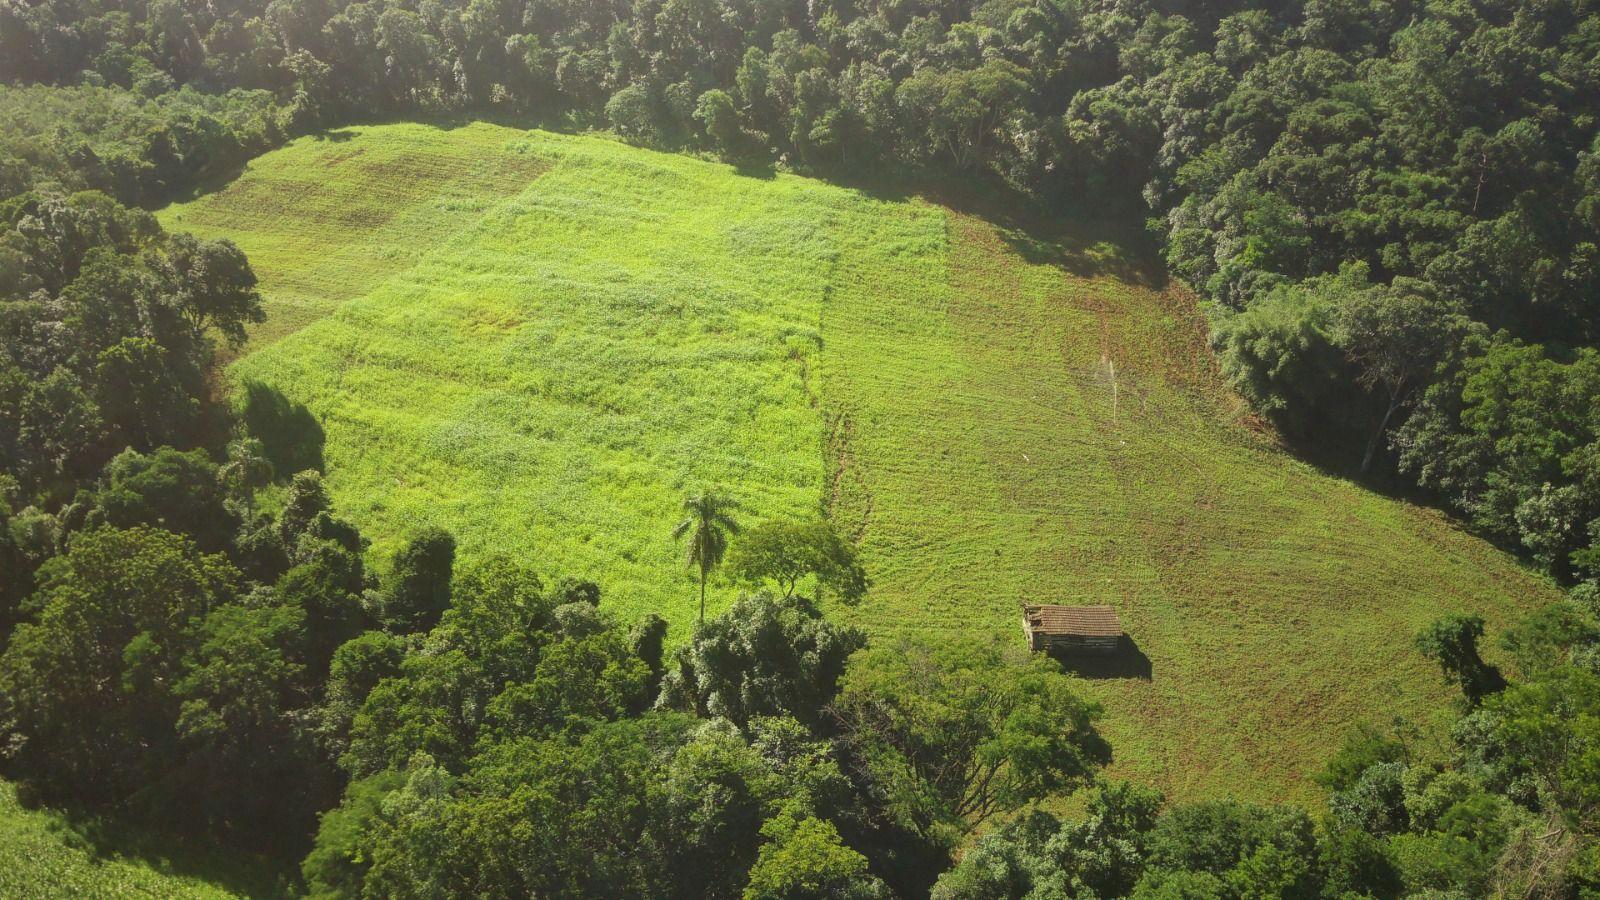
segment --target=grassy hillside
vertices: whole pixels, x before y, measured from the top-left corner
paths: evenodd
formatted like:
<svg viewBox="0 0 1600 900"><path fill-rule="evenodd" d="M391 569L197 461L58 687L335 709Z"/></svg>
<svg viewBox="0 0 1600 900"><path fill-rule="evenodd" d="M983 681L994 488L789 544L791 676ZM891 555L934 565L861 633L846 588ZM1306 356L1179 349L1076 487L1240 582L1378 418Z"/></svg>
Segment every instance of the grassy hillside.
<svg viewBox="0 0 1600 900"><path fill-rule="evenodd" d="M455 530L468 556L498 550L528 556L553 571L595 577L620 615L661 612L681 638L693 619L693 586L668 535L685 492L721 483L745 503L747 520L825 510L862 544L876 589L860 608L836 611L880 635L1020 641L1019 600L1117 603L1138 647L1084 687L1103 702L1120 772L1156 782L1178 796L1311 797L1304 780L1356 719L1434 718L1448 694L1410 644L1415 629L1445 609L1475 609L1497 624L1554 595L1548 585L1433 513L1377 496L1293 460L1248 427L1239 404L1217 381L1192 304L1183 294L1142 285L1114 245L1063 235L1046 241L925 200L869 195L791 176L749 177L723 166L587 139L478 126L445 130L415 124L353 129L331 140L306 139L258 160L228 189L162 213L167 227L233 237L258 263L273 320L233 373L271 381L323 418L334 499L389 554L408 531L430 521ZM452 173L395 184L386 171ZM732 601L734 588L715 585L712 612Z"/></svg>
<svg viewBox="0 0 1600 900"><path fill-rule="evenodd" d="M237 857L163 859L110 855L75 834L52 813L26 810L18 805L14 786L0 781L0 896L13 900L33 898L161 898L165 900L225 898L243 895L265 897L282 895L274 873L259 864Z"/></svg>
<svg viewBox="0 0 1600 900"><path fill-rule="evenodd" d="M386 278L410 268L424 254L478 220L502 197L516 194L541 172L542 162L530 156L505 152L505 134L495 128L461 128L443 142L433 130L398 128L352 141L353 131L305 140L225 187L208 202L191 205L182 214L181 228L199 233L247 234L251 265L271 290L271 318L252 333L258 347L327 315L345 301L366 293ZM241 223L236 216L247 209L249 220Z"/></svg>

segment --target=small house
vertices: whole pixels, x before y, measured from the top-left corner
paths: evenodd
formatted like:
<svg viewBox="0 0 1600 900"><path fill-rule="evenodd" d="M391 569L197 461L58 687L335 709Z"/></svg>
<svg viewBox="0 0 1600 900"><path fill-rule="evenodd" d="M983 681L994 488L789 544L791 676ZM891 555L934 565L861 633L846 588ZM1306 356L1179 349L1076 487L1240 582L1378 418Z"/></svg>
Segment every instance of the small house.
<svg viewBox="0 0 1600 900"><path fill-rule="evenodd" d="M1030 648L1035 651L1047 650L1086 655L1109 655L1116 652L1124 632L1114 608L1110 606L1076 606L1023 604L1023 621Z"/></svg>

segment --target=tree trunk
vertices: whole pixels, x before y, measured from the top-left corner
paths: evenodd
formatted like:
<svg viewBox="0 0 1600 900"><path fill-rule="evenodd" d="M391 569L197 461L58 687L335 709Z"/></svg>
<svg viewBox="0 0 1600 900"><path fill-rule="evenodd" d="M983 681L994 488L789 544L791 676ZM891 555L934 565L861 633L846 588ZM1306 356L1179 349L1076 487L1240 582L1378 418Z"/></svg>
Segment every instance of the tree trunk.
<svg viewBox="0 0 1600 900"><path fill-rule="evenodd" d="M1360 469L1361 473L1367 473L1373 460L1393 413L1399 405L1398 394L1392 394L1386 412L1377 429L1368 441Z"/></svg>
<svg viewBox="0 0 1600 900"><path fill-rule="evenodd" d="M700 582L699 619L699 623L703 628L704 622L706 586L708 572L707 568L702 565L702 574Z"/></svg>
<svg viewBox="0 0 1600 900"><path fill-rule="evenodd" d="M1473 205L1472 206L1472 214L1476 215L1481 198L1482 189L1485 185L1486 180L1488 160L1486 151L1480 156L1480 169L1477 181Z"/></svg>

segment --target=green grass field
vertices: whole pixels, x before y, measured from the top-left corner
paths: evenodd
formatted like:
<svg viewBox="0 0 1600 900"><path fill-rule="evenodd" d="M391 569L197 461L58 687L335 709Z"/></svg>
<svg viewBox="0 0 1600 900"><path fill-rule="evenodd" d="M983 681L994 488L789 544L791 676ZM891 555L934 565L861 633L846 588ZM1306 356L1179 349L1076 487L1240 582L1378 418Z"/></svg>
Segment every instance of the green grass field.
<svg viewBox="0 0 1600 900"><path fill-rule="evenodd" d="M257 862L212 851L181 856L177 859L118 855L96 842L79 837L53 812L24 810L18 803L14 786L0 781L0 897L17 900L72 897L84 900L106 900L126 898L159 898L163 900L205 900L241 896L270 897L283 895L278 875Z"/></svg>
<svg viewBox="0 0 1600 900"><path fill-rule="evenodd" d="M450 129L410 124L351 129L331 139L304 139L255 161L231 187L160 214L167 228L233 238L257 262L271 318L231 372L271 382L322 418L334 501L372 537L380 560L425 522L452 528L466 557L503 550L551 572L596 578L620 616L661 612L681 640L694 618L694 587L669 536L684 494L721 484L744 504L746 521L826 512L861 544L875 587L864 605L833 611L884 638L1021 641L1019 601L1116 603L1138 648L1110 677L1085 677L1084 690L1104 702L1119 773L1154 782L1174 795L1316 800L1307 779L1356 720L1438 720L1450 695L1412 645L1414 630L1445 610L1478 610L1496 626L1557 595L1550 585L1440 516L1327 476L1276 449L1218 381L1193 304L1183 293L1146 286L1118 246L1093 235L1025 233L924 199L880 196L786 175L753 178L725 166L610 143L478 124ZM711 612L732 602L734 586L715 584Z"/></svg>

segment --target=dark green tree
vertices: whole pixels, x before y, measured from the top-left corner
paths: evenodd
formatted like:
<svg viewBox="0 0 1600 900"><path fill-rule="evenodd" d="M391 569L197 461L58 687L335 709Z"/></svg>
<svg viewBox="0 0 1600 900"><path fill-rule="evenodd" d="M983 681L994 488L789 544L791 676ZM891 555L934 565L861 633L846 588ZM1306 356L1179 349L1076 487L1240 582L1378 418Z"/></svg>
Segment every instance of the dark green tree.
<svg viewBox="0 0 1600 900"><path fill-rule="evenodd" d="M1438 620L1418 634L1416 641L1419 651L1439 665L1446 680L1460 688L1468 704L1476 705L1486 697L1503 689L1507 684L1499 669L1484 661L1478 652L1478 640L1483 636L1485 623L1481 616L1452 614Z"/></svg>
<svg viewBox="0 0 1600 900"><path fill-rule="evenodd" d="M455 556L455 540L448 531L431 526L414 535L394 559L385 597L385 617L397 629L404 632L426 631L436 625L451 603L451 582Z"/></svg>
<svg viewBox="0 0 1600 900"><path fill-rule="evenodd" d="M950 829L963 834L994 815L1085 784L1110 760L1110 747L1093 727L1101 708L1077 696L1069 679L1052 660L1038 656L1020 665L1007 665L996 646L965 643L935 647L905 643L868 649L852 660L841 686L837 707L840 723L854 751L890 793L919 798L921 830Z"/></svg>
<svg viewBox="0 0 1600 900"><path fill-rule="evenodd" d="M698 629L689 646L679 649L662 685L661 706L723 717L742 725L754 717L788 715L813 728L823 723L825 707L832 699L848 658L866 643L864 632L828 623L814 606L802 599L780 600L761 594L739 600L727 612Z"/></svg>
<svg viewBox="0 0 1600 900"><path fill-rule="evenodd" d="M200 622L209 612L233 599L240 576L221 556L204 556L182 536L142 526L130 529L97 528L77 534L66 553L49 561L39 571L38 621L19 625L0 659L0 694L12 732L22 739L11 761L44 795L102 805L123 803L159 784L179 759L174 730L182 701L175 688L186 674L188 657L201 640Z"/></svg>

